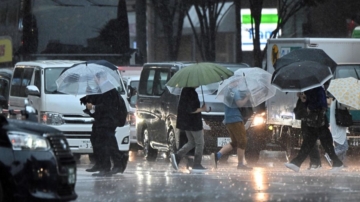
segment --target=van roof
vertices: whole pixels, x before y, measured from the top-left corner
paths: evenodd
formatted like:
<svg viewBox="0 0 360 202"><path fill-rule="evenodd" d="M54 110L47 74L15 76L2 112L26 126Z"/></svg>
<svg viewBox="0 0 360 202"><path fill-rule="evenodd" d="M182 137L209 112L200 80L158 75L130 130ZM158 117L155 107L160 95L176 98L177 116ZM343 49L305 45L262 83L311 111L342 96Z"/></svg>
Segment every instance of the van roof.
<svg viewBox="0 0 360 202"><path fill-rule="evenodd" d="M24 61L16 63L15 67L16 66L37 66L41 68L46 68L63 67L69 67L75 64L81 63L86 61L72 60L38 60L34 61Z"/></svg>

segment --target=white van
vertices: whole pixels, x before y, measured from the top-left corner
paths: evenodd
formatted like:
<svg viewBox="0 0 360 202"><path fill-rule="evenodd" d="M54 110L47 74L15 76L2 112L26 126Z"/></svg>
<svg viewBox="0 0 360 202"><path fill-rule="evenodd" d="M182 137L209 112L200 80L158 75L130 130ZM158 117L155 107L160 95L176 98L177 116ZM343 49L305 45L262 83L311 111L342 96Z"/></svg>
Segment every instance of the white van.
<svg viewBox="0 0 360 202"><path fill-rule="evenodd" d="M74 95L64 94L57 91L57 87L55 82L63 70L78 63L82 63L85 61L55 60L44 60L42 61L34 61L20 62L15 65L14 72L11 81L9 101L9 109L23 109L24 105L24 101L27 97L30 105L36 109L37 113L38 122L54 127L62 131L66 137L73 153L78 154L92 154L92 146L90 140L90 136L92 129L93 118L83 112L85 106L80 104L80 98L85 95ZM130 126L126 122L126 126L116 128L116 136L120 151L128 151L130 144L129 138L130 132ZM120 90L129 111L129 104L127 100L127 94L120 73L118 72L121 85Z"/></svg>

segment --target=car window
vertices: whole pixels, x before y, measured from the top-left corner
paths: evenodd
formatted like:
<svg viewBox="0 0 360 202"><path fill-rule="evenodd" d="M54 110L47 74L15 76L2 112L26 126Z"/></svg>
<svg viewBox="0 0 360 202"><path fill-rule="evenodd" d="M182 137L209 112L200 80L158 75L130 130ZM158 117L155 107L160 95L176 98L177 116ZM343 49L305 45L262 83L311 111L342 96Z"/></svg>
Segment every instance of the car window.
<svg viewBox="0 0 360 202"><path fill-rule="evenodd" d="M360 75L360 65L344 65L342 66L338 66L336 69L335 78L342 78L353 77L357 79L360 79L359 77Z"/></svg>
<svg viewBox="0 0 360 202"><path fill-rule="evenodd" d="M11 93L10 91L11 96L26 97L25 91L26 87L26 86L30 84L34 68L15 68L13 76L11 83Z"/></svg>

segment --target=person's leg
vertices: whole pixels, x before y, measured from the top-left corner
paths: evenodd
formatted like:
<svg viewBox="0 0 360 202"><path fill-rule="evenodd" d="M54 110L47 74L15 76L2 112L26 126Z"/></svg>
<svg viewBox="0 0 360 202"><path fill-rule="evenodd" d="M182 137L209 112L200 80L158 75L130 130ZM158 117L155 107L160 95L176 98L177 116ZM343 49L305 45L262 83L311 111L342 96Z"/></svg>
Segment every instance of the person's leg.
<svg viewBox="0 0 360 202"><path fill-rule="evenodd" d="M345 142L342 144L340 144L334 141L334 146L335 152L338 157L341 161L344 161L346 157L346 155L348 148L348 144L346 139Z"/></svg>
<svg viewBox="0 0 360 202"><path fill-rule="evenodd" d="M182 158L192 149L195 147L195 140L193 134L192 135L191 131L185 131L188 141L184 146L183 144L183 147L178 150L175 155L179 158L181 159Z"/></svg>
<svg viewBox="0 0 360 202"><path fill-rule="evenodd" d="M126 168L128 160L128 155L124 152L119 150L117 141L114 133L110 138L109 146L110 148L110 155L114 165L111 171L112 174L121 173L123 173Z"/></svg>
<svg viewBox="0 0 360 202"><path fill-rule="evenodd" d="M96 133L94 128L91 134L90 139L93 149L93 155L92 153L95 163L91 168L85 170L88 172L96 172L100 170L99 162L98 158L99 160L98 154L98 150L101 145L99 145L99 140L97 140L97 138Z"/></svg>
<svg viewBox="0 0 360 202"><path fill-rule="evenodd" d="M321 142L321 144L325 151L329 156L331 159L333 163L332 167L339 167L343 165L342 161L339 159L335 152L335 150L333 144L333 139L330 131L328 127L326 126L321 126L323 127L319 127L318 130L319 138Z"/></svg>
<svg viewBox="0 0 360 202"><path fill-rule="evenodd" d="M320 155L319 146L317 142L316 142L313 148L311 149L309 154L310 162L309 168L313 167L317 167L321 166L321 162ZM301 133L304 139L308 134L307 130L308 128L306 124L307 123L302 122L301 125Z"/></svg>
<svg viewBox="0 0 360 202"><path fill-rule="evenodd" d="M202 168L201 162L202 162L203 151L204 147L204 139L203 130L198 130L200 131L189 131L191 132L194 139L195 145L194 160L194 164L193 168L197 168L198 167Z"/></svg>
<svg viewBox="0 0 360 202"><path fill-rule="evenodd" d="M99 159L98 160L100 168L100 173L96 173L92 175L97 176L103 176L110 171L111 167L110 152L109 153L110 135L105 131L107 130L100 130L100 129L97 131L102 131L101 133L97 133L98 137L100 137L96 140L100 141L97 143L100 145L98 149L98 155Z"/></svg>
<svg viewBox="0 0 360 202"><path fill-rule="evenodd" d="M316 143L317 139L318 139L317 128L312 127L308 127L307 130L307 134L309 135L304 136L304 137L299 153L298 151L298 155L293 159L289 162L297 166L298 167L300 167L303 162L309 154L310 152L313 148Z"/></svg>

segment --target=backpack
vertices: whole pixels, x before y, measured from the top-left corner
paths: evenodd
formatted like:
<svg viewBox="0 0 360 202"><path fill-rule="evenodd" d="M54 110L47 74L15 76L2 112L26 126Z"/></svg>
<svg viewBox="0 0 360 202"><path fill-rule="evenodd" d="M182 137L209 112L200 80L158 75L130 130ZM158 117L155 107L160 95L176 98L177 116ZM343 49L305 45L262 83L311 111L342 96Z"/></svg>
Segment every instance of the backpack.
<svg viewBox="0 0 360 202"><path fill-rule="evenodd" d="M126 105L124 100L120 94L118 92L117 94L116 117L116 125L117 127L121 127L125 125L127 119L127 115L128 113Z"/></svg>

